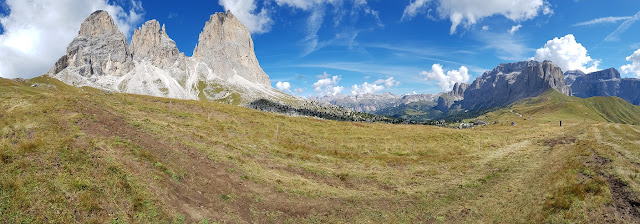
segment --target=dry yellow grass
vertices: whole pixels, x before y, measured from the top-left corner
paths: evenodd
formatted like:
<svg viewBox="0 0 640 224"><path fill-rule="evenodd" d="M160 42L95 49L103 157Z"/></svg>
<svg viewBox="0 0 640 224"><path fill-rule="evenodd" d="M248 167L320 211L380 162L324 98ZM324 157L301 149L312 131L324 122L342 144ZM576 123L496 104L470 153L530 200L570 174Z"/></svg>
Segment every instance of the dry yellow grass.
<svg viewBox="0 0 640 224"><path fill-rule="evenodd" d="M29 84L0 79L0 214L2 222L209 222L321 222L354 223L377 222L569 222L638 221L637 198L640 180L640 128L632 125L606 123L608 116L594 115L599 111L579 100L547 93L546 98L522 103L517 106L480 116L489 123L500 122L489 126L462 130L429 126L353 123L264 113L230 105L199 101L186 101L122 94L109 94L91 89L79 89L39 77L31 82L52 83L55 89L42 85L33 89ZM509 110L524 114L518 116Z"/></svg>

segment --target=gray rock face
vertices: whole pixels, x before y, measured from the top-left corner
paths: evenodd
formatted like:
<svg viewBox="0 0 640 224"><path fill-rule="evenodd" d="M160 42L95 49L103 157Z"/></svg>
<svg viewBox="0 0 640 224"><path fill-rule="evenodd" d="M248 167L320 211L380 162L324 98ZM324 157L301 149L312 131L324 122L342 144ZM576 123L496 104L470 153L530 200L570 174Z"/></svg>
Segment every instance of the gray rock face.
<svg viewBox="0 0 640 224"><path fill-rule="evenodd" d="M235 16L228 11L227 13L216 13L210 17L199 37L199 42L194 50L193 57L197 60L205 63L214 69L214 73L218 76L224 79L232 78L234 75L238 75L252 82L270 86L269 78L260 67L254 51L254 45L249 31Z"/></svg>
<svg viewBox="0 0 640 224"><path fill-rule="evenodd" d="M609 69L591 73L578 77L572 86L573 95L578 97L585 98L593 96L617 96L621 81L620 79L620 75L616 69L612 68Z"/></svg>
<svg viewBox="0 0 640 224"><path fill-rule="evenodd" d="M133 67L132 58L129 52L125 35L120 32L111 17L104 11L96 11L89 16L82 24L78 36L71 42L67 48L67 54L58 60L49 73L54 74L62 80L73 85L81 86L100 81L101 77L108 75L120 76L128 72Z"/></svg>
<svg viewBox="0 0 640 224"><path fill-rule="evenodd" d="M539 95L550 89L554 89L566 95L571 95L571 89L565 85L563 74L560 68L549 61L541 62L529 61L514 63L502 64L491 71L485 72L482 76L477 78L464 92L464 99L458 102L464 110L482 110L500 106L504 106L523 98L534 97Z"/></svg>
<svg viewBox="0 0 640 224"><path fill-rule="evenodd" d="M60 58L47 75L77 87L88 86L113 91L182 99L204 99L221 101L237 104L244 104L254 100L264 98L275 101L296 101L290 96L280 92L271 87L269 78L260 67L254 52L251 36L246 27L229 12L213 14L200 36L200 42L195 51L194 57L187 57L179 51L175 43L167 34L164 26L155 20L148 21L134 33L129 47L125 35L120 32L107 12L97 11L84 20L78 35L67 48L67 54Z"/></svg>
<svg viewBox="0 0 640 224"><path fill-rule="evenodd" d="M456 83L451 91L441 95L438 99L437 101L437 105L435 109L443 112L447 112L455 103L456 101L460 101L464 99L464 93L469 86L471 84L463 83Z"/></svg>
<svg viewBox="0 0 640 224"><path fill-rule="evenodd" d="M609 69L603 70L587 74L577 78L571 87L573 91L573 95L578 97L585 98L596 96L614 96L619 97L635 105L640 105L640 94L637 93L640 91L640 80L632 78L621 78L619 73L614 67Z"/></svg>
<svg viewBox="0 0 640 224"><path fill-rule="evenodd" d="M139 29L135 31L132 39L130 48L133 55L133 59L138 62L145 61L150 61L155 66L161 68L167 68L173 65L180 55L180 53L175 42L167 35L164 25L161 27L159 22L155 20L152 20L147 22Z"/></svg>
<svg viewBox="0 0 640 224"><path fill-rule="evenodd" d="M331 104L342 107L351 109L358 112L372 113L384 109L421 101L432 102L436 100L439 95L425 94L404 95L400 96L386 92L381 94L344 95L317 97L310 98L310 100Z"/></svg>
<svg viewBox="0 0 640 224"><path fill-rule="evenodd" d="M578 77L585 75L585 73L579 70L572 70L564 73L565 83L567 86L571 86L575 81Z"/></svg>
<svg viewBox="0 0 640 224"><path fill-rule="evenodd" d="M464 83L456 83L451 91L447 93L446 94L451 97L457 101L461 100L464 98L464 94L470 84Z"/></svg>

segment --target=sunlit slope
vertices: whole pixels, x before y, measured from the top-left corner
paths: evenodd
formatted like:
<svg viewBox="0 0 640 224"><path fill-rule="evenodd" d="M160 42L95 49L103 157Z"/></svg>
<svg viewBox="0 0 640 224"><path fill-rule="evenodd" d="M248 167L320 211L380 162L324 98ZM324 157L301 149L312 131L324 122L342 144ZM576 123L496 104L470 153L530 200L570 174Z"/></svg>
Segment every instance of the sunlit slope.
<svg viewBox="0 0 640 224"><path fill-rule="evenodd" d="M550 90L538 97L524 99L513 104L503 109L497 110L481 117L489 119L498 119L518 121L526 121L528 117L530 123L537 118L540 121L558 121L577 122L581 121L610 122L628 124L640 124L640 107L631 104L617 97L594 97L585 99L563 95L554 90ZM524 115L520 119L518 114Z"/></svg>
<svg viewBox="0 0 640 224"><path fill-rule="evenodd" d="M638 191L640 187L640 130L638 126L606 122L624 118L634 120L634 106L611 117L603 108L608 102L585 101L550 93L480 117L491 125L463 130L430 126L377 124L331 121L266 113L235 106L212 102L177 100L106 92L88 88L77 89L52 80L39 79L20 82L0 78L0 222L41 222L211 223L215 222L248 223L256 222L295 223L355 223L496 222L500 223L543 222L640 222Z"/></svg>

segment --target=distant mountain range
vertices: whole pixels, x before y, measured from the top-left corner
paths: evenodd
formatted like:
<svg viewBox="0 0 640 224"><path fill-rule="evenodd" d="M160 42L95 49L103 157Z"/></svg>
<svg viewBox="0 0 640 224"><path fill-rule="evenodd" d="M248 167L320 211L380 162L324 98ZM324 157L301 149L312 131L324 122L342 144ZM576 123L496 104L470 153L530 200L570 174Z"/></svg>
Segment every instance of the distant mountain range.
<svg viewBox="0 0 640 224"><path fill-rule="evenodd" d="M486 72L470 84L462 83L457 83L452 91L433 95L427 94L422 96L429 96L406 102L397 100L405 96L398 96L388 93L378 95L372 94L361 96L346 96L342 95L313 98L315 100L370 113L414 121L423 121L446 118L456 118L467 113L473 115L496 108L503 107L524 98L536 97L550 89L553 89L565 95L586 98L597 96L616 96L636 105L640 105L640 80L632 78L621 78L619 72L613 68L586 74L578 70L562 73L561 69L550 61L539 62L535 61L525 61L521 62L501 64L491 71Z"/></svg>
<svg viewBox="0 0 640 224"><path fill-rule="evenodd" d="M614 68L607 69L587 74L584 74L577 76L571 87L573 91L573 96L584 98L596 96L613 96L621 98L635 105L640 105L640 79L632 78L621 78L620 73Z"/></svg>
<svg viewBox="0 0 640 224"><path fill-rule="evenodd" d="M127 44L126 36L119 31L112 18L106 11L99 10L91 14L82 24L77 37L68 45L66 54L61 57L46 75L73 86L80 87L85 86L110 91L182 99L215 101L248 107L254 109L297 116L312 116L335 120L358 121L376 121L389 120L384 117L359 112L325 103L320 103L289 95L275 89L271 85L270 78L261 68L256 57L250 31L230 12L213 14L205 25L199 37L198 43L191 58L179 51L176 44L167 34L165 26L154 20L149 21L135 31L130 44Z"/></svg>
<svg viewBox="0 0 640 224"><path fill-rule="evenodd" d="M167 34L164 26L155 20L148 21L142 27L135 31L130 44L118 29L110 15L104 11L96 11L83 22L77 37L68 45L67 53L61 57L46 75L78 87L86 86L112 91L182 99L219 101L262 110L293 115L316 116L339 120L370 121L386 120L383 117L364 114L368 113L410 121L422 121L463 116L506 106L523 98L536 97L550 89L569 95L585 98L595 96L616 96L636 105L640 104L640 79L622 79L618 71L612 68L588 74L577 71L568 71L563 74L560 68L549 61L540 62L534 61L501 64L492 70L486 72L471 83L457 83L451 92L435 94L394 95L390 93L315 97L308 100L291 96L274 89L271 85L269 77L258 64L250 32L231 12L216 13L210 17L199 37L199 41L191 58L179 51L175 43Z"/></svg>

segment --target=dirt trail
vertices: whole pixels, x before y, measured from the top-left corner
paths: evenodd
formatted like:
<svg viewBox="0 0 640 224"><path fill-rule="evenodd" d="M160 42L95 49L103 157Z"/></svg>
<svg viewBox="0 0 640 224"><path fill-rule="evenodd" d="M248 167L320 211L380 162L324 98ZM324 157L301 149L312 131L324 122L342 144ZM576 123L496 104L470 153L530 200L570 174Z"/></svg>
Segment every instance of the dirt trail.
<svg viewBox="0 0 640 224"><path fill-rule="evenodd" d="M619 177L609 172L615 172L612 167L611 160L603 157L593 150L595 164L606 172L601 174L604 176L608 184L614 202L613 206L616 212L610 214L613 222L619 222L640 223L640 197L624 182ZM611 131L611 123L604 126L595 127L591 128L598 143L610 146L616 151L617 155L630 162L637 165L638 158L634 156L624 147L604 139L599 127L608 129L607 134L610 139L623 142L626 141L624 137L620 137L617 133ZM612 127L621 130L623 129L617 124Z"/></svg>
<svg viewBox="0 0 640 224"><path fill-rule="evenodd" d="M274 192L274 189L241 179L242 173L231 173L226 171L235 167L231 164L211 161L199 150L163 140L148 134L127 124L124 117L113 111L86 103L79 103L78 113L92 115L95 119L84 119L78 125L84 133L98 137L111 138L116 136L130 141L146 150L167 167L186 168L184 178L176 181L170 177L157 180L153 178L157 171L150 162L139 159L134 159L132 153L118 152L113 154L117 159L128 167L136 177L148 184L150 189L161 202L172 211L184 215L188 223L197 222L204 218L212 218L236 222L262 222L266 218L264 212L284 213L288 216L299 217L309 216L313 212L322 212L330 208L331 202L320 200L309 201L291 198L283 193ZM261 195L262 199L250 198L251 195Z"/></svg>

